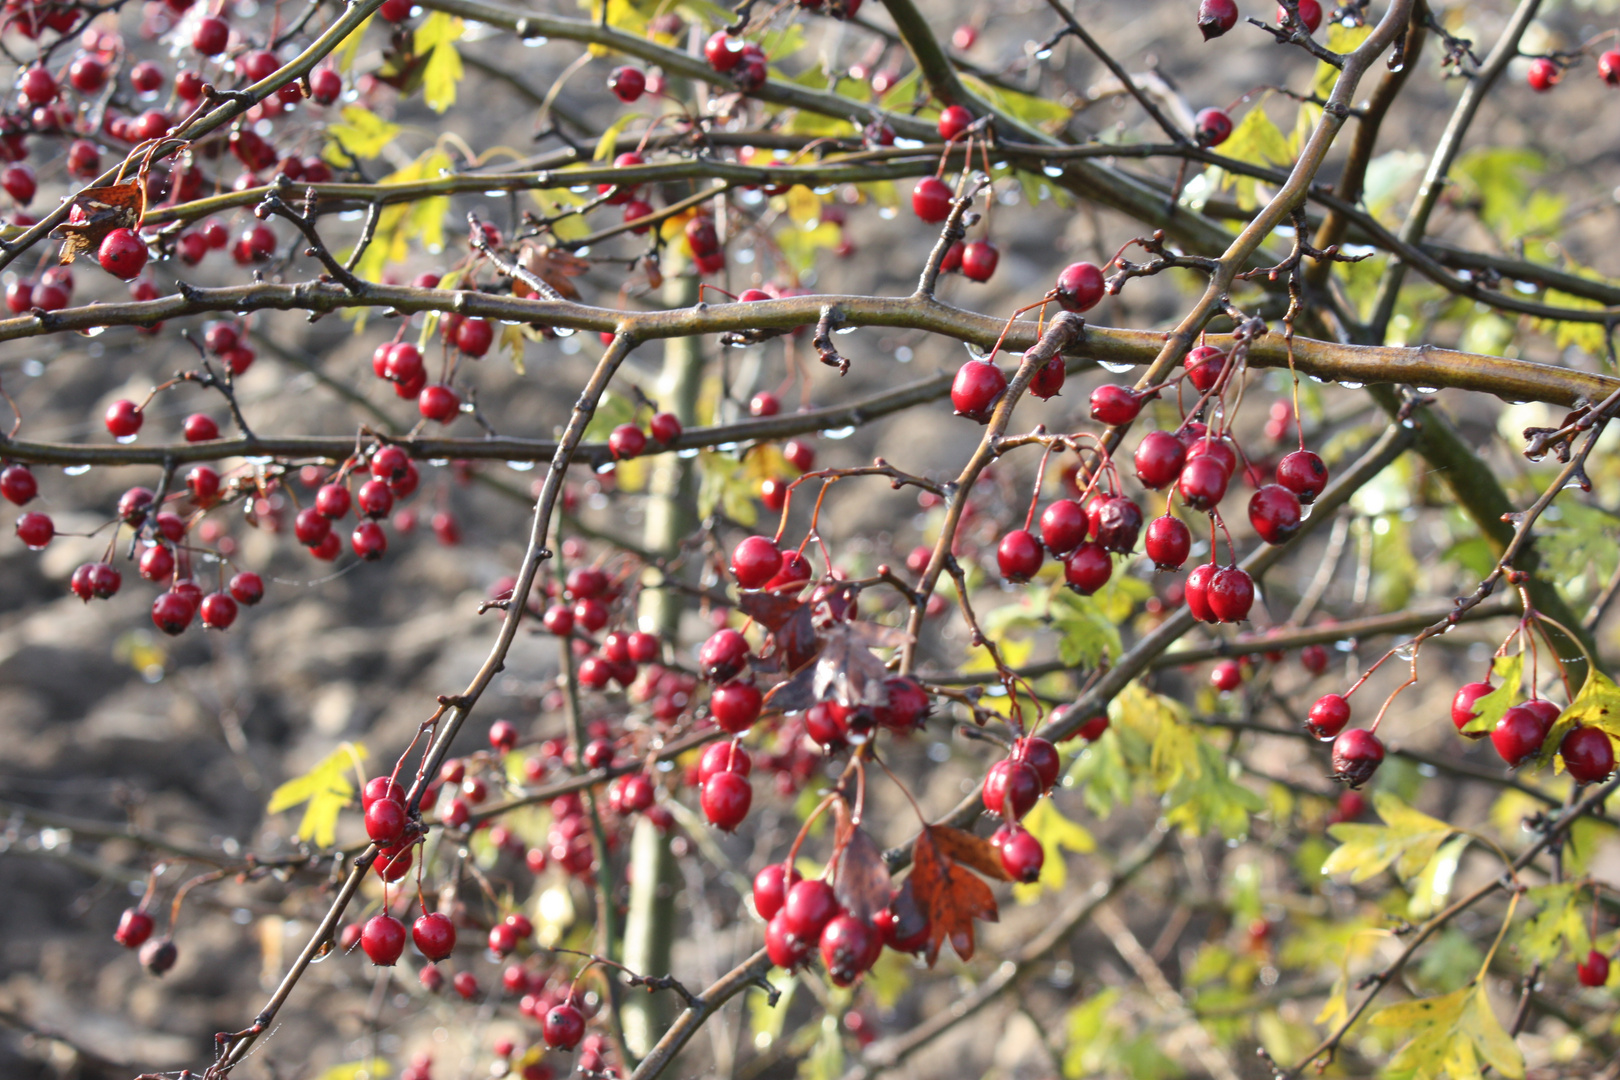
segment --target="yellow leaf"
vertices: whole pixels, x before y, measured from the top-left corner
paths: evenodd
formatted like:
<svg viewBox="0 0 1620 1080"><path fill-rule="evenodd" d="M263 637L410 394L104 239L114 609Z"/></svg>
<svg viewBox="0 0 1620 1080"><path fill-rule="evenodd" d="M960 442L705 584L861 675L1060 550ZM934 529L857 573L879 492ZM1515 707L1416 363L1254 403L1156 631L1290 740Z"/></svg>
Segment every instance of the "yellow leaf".
<svg viewBox="0 0 1620 1080"><path fill-rule="evenodd" d="M1321 868L1324 875L1350 872L1352 882L1364 881L1394 864L1402 880L1409 880L1422 872L1446 838L1455 831L1449 824L1412 809L1392 793L1382 791L1373 793L1374 806L1386 825L1337 824L1329 828L1330 835L1342 842L1329 856Z"/></svg>
<svg viewBox="0 0 1620 1080"><path fill-rule="evenodd" d="M454 45L447 42L434 48L423 69L423 93L425 103L436 112L443 112L456 102L457 85L463 76L463 67L459 54Z"/></svg>
<svg viewBox="0 0 1620 1080"><path fill-rule="evenodd" d="M524 361L525 338L522 326L514 324L500 328L499 348L507 352L515 372L520 376L525 374L526 369Z"/></svg>
<svg viewBox="0 0 1620 1080"><path fill-rule="evenodd" d="M1590 666L1586 679L1580 691L1560 716L1544 741L1537 763L1543 766L1552 760L1569 730L1578 725L1592 726L1604 731L1612 737L1620 737L1620 689L1610 678Z"/></svg>
<svg viewBox="0 0 1620 1080"><path fill-rule="evenodd" d="M630 123L641 117L640 112L631 112L621 116L605 130L599 139L593 154L593 161L606 163L613 160L617 139Z"/></svg>
<svg viewBox="0 0 1620 1080"><path fill-rule="evenodd" d="M1346 26L1334 21L1329 27L1325 44L1328 49L1343 54L1354 51L1372 32L1372 25ZM1312 88L1314 95L1325 99L1329 96L1341 70L1325 62L1318 62Z"/></svg>
<svg viewBox="0 0 1620 1080"><path fill-rule="evenodd" d="M302 839L312 841L319 847L328 847L334 843L337 817L349 803L356 789L347 776L351 766L356 770L367 753L362 745L345 742L305 774L283 783L272 794L266 812L274 814L301 804L305 804L305 811L296 834Z"/></svg>
<svg viewBox="0 0 1620 1080"><path fill-rule="evenodd" d="M366 30L376 18L375 13L361 22L340 44L335 51L337 69L344 74L351 70Z"/></svg>
<svg viewBox="0 0 1620 1080"><path fill-rule="evenodd" d="M822 201L811 189L803 185L793 185L786 194L787 211L794 222L807 229L815 228L819 224Z"/></svg>
<svg viewBox="0 0 1620 1080"><path fill-rule="evenodd" d="M348 165L351 156L363 160L375 159L401 130L400 126L383 120L370 110L358 105L348 105L341 110L342 122L329 125L327 129L328 142L324 156L328 162L338 165Z"/></svg>
<svg viewBox="0 0 1620 1080"><path fill-rule="evenodd" d="M1014 885L1014 898L1021 904L1033 903L1045 891L1062 892L1067 880L1064 852L1088 853L1095 850L1095 841L1087 830L1062 815L1050 797L1038 801L1026 816L1022 824L1042 845L1044 857L1040 878L1035 883Z"/></svg>

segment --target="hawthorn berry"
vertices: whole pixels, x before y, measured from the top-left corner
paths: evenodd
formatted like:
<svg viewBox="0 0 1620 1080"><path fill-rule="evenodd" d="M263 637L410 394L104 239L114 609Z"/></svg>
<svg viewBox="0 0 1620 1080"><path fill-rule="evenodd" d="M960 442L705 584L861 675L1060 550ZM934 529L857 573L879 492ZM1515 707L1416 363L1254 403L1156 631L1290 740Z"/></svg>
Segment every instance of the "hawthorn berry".
<svg viewBox="0 0 1620 1080"><path fill-rule="evenodd" d="M0 172L0 187L21 206L27 206L32 200L37 190L37 184L33 171L25 165L12 165Z"/></svg>
<svg viewBox="0 0 1620 1080"><path fill-rule="evenodd" d="M1217 571L1208 583L1207 598L1211 613L1221 622L1240 622L1246 619L1254 598L1253 580L1247 572L1236 566L1228 566Z"/></svg>
<svg viewBox="0 0 1620 1080"><path fill-rule="evenodd" d="M654 415L649 422L649 432L653 440L664 446L669 446L679 439L682 433L682 426L679 420L673 413L661 412Z"/></svg>
<svg viewBox="0 0 1620 1080"><path fill-rule="evenodd" d="M1590 949L1584 961L1577 963L1577 977L1581 985L1587 987L1600 987L1607 984L1610 971L1610 962L1608 957L1595 949Z"/></svg>
<svg viewBox="0 0 1620 1080"><path fill-rule="evenodd" d="M1214 508L1225 495L1229 480L1229 474L1215 458L1208 456L1200 456L1187 461L1177 479L1177 492L1189 508L1198 511L1208 511Z"/></svg>
<svg viewBox="0 0 1620 1080"><path fill-rule="evenodd" d="M1039 524L1042 541L1050 552L1059 557L1066 556L1088 537L1090 527L1089 518L1078 502L1068 499L1061 499L1050 504L1042 513Z"/></svg>
<svg viewBox="0 0 1620 1080"><path fill-rule="evenodd" d="M1554 60L1544 57L1533 59L1528 69L1526 77L1529 85L1535 92L1546 92L1562 80L1563 70Z"/></svg>
<svg viewBox="0 0 1620 1080"><path fill-rule="evenodd" d="M1170 433L1162 431L1151 431L1144 435L1133 456L1137 476L1144 486L1152 490L1161 489L1177 479L1185 463L1186 448L1180 440Z"/></svg>
<svg viewBox="0 0 1620 1080"><path fill-rule="evenodd" d="M1340 733L1348 722L1351 712L1349 703L1342 695L1331 693L1318 698L1309 711L1306 727L1311 734L1320 739L1332 738Z"/></svg>
<svg viewBox="0 0 1620 1080"><path fill-rule="evenodd" d="M1536 710L1520 705L1506 710L1490 734L1491 742L1501 758L1511 767L1516 767L1539 751L1550 729L1550 723Z"/></svg>
<svg viewBox="0 0 1620 1080"><path fill-rule="evenodd" d="M1184 584L1184 597L1189 610L1198 621L1212 623L1220 621L1214 613L1209 600L1210 583L1220 569L1213 563L1204 563L1194 568L1188 575Z"/></svg>
<svg viewBox="0 0 1620 1080"><path fill-rule="evenodd" d="M933 224L942 222L949 216L954 195L950 187L938 178L929 176L919 181L913 191L911 200L912 208L917 217L926 223Z"/></svg>
<svg viewBox="0 0 1620 1080"><path fill-rule="evenodd" d="M756 913L768 923L781 911L785 903L788 889L803 879L796 869L780 863L773 863L760 870L753 879L752 892Z"/></svg>
<svg viewBox="0 0 1620 1080"><path fill-rule="evenodd" d="M120 399L107 408L104 418L107 429L114 437L122 440L134 437L141 428L144 417L141 407L126 399Z"/></svg>
<svg viewBox="0 0 1620 1080"><path fill-rule="evenodd" d="M368 519L360 522L351 534L351 545L355 554L365 560L372 561L381 559L386 552L387 538L382 528L376 521Z"/></svg>
<svg viewBox="0 0 1620 1080"><path fill-rule="evenodd" d="M420 392L417 399L419 412L423 418L442 424L448 424L456 417L460 410L460 397L451 386L441 384L425 386Z"/></svg>
<svg viewBox="0 0 1620 1080"><path fill-rule="evenodd" d="M251 606L260 602L264 595L264 587L261 576L252 572L244 571L236 574L231 578L228 586L232 597L240 603Z"/></svg>
<svg viewBox="0 0 1620 1080"><path fill-rule="evenodd" d="M1096 265L1089 262L1077 262L1066 267L1058 276L1054 292L1060 306L1071 312L1083 313L1099 302L1105 292L1105 283L1102 272Z"/></svg>
<svg viewBox="0 0 1620 1080"><path fill-rule="evenodd" d="M983 424L987 423L1007 384L1006 376L995 364L978 360L970 360L961 366L953 381L951 392L951 399L956 414Z"/></svg>
<svg viewBox="0 0 1620 1080"><path fill-rule="evenodd" d="M709 823L726 832L734 831L746 817L751 806L752 792L751 786L746 778L736 772L721 772L714 775L704 782L700 801L702 810Z"/></svg>
<svg viewBox="0 0 1620 1080"><path fill-rule="evenodd" d="M1040 542L1027 530L1019 529L1007 533L999 543L997 551L998 567L1003 578L1012 583L1025 583L1038 572L1043 560L1043 553Z"/></svg>
<svg viewBox="0 0 1620 1080"><path fill-rule="evenodd" d="M1228 659L1216 664L1211 673L1211 683L1215 689L1224 693L1229 693L1236 690L1241 684L1243 680L1243 671L1239 661Z"/></svg>
<svg viewBox="0 0 1620 1080"><path fill-rule="evenodd" d="M1231 30L1236 23L1239 16L1238 8L1234 0L1201 0L1197 14L1197 25L1205 41L1221 36Z"/></svg>
<svg viewBox="0 0 1620 1080"><path fill-rule="evenodd" d="M942 140L951 141L961 135L974 121L972 113L961 105L950 105L941 111L938 121L938 130Z"/></svg>
<svg viewBox="0 0 1620 1080"><path fill-rule="evenodd" d="M1620 86L1620 50L1607 50L1600 55L1597 62L1597 72L1604 83L1610 86Z"/></svg>
<svg viewBox="0 0 1620 1080"><path fill-rule="evenodd" d="M767 954L773 964L787 970L797 968L806 961L812 948L813 940L799 937L787 929L787 922L781 912L768 921L765 937Z"/></svg>
<svg viewBox="0 0 1620 1080"><path fill-rule="evenodd" d="M1042 400L1049 400L1059 394L1066 380L1066 364L1061 356L1055 356L1034 372L1028 387L1030 394Z"/></svg>
<svg viewBox="0 0 1620 1080"><path fill-rule="evenodd" d="M780 915L784 922L784 928L795 937L812 942L819 940L821 932L838 912L839 905L832 888L824 881L817 879L799 881L790 885Z"/></svg>
<svg viewBox="0 0 1620 1080"><path fill-rule="evenodd" d="M709 778L720 772L735 772L745 777L750 775L752 770L752 759L748 752L734 741L711 743L700 756L698 774L700 783L706 783Z"/></svg>
<svg viewBox="0 0 1620 1080"><path fill-rule="evenodd" d="M1083 595L1091 595L1108 582L1112 573L1112 560L1107 551L1098 543L1087 541L1077 546L1064 562L1064 578L1066 586Z"/></svg>
<svg viewBox="0 0 1620 1080"><path fill-rule="evenodd" d="M1268 544L1281 544L1286 542L1298 532L1302 523L1302 514L1300 501L1292 491L1278 484L1268 484L1259 488L1251 498L1248 507L1249 520L1257 535Z"/></svg>
<svg viewBox="0 0 1620 1080"><path fill-rule="evenodd" d="M1093 499L1086 508L1091 536L1106 551L1128 555L1133 551L1143 523L1141 510L1133 500L1123 496Z"/></svg>
<svg viewBox="0 0 1620 1080"><path fill-rule="evenodd" d="M141 963L151 974L161 976L171 969L177 961L178 951L170 938L165 938L149 940L142 946L138 955Z"/></svg>
<svg viewBox="0 0 1620 1080"><path fill-rule="evenodd" d="M716 687L711 696L710 711L717 724L724 730L733 734L740 734L748 730L759 716L763 694L753 682L735 680Z"/></svg>
<svg viewBox="0 0 1620 1080"><path fill-rule="evenodd" d="M1093 390L1090 399L1090 414L1093 419L1101 423L1113 426L1129 424L1136 419L1145 400L1144 396L1129 388L1113 384L1102 384Z"/></svg>
<svg viewBox="0 0 1620 1080"><path fill-rule="evenodd" d="M975 241L966 245L962 254L961 272L969 279L981 283L989 280L993 275L999 261L999 251L990 241Z"/></svg>
<svg viewBox="0 0 1620 1080"><path fill-rule="evenodd" d="M733 38L724 30L716 30L706 41L704 47L704 56L714 70L721 73L730 72L742 59L743 44L740 40Z"/></svg>
<svg viewBox="0 0 1620 1080"><path fill-rule="evenodd" d="M1015 741L1012 750L1012 760L1025 762L1034 769L1041 782L1043 790L1050 790L1057 782L1061 766L1061 760L1055 747L1049 740L1036 736L1026 736Z"/></svg>
<svg viewBox="0 0 1620 1080"><path fill-rule="evenodd" d="M982 797L986 808L1009 821L1021 819L1035 805L1043 791L1041 778L1032 765L1009 757L992 765L982 785Z"/></svg>
<svg viewBox="0 0 1620 1080"><path fill-rule="evenodd" d="M1184 522L1166 513L1148 523L1144 544L1145 552L1159 570L1177 570L1183 565L1190 552L1192 534Z"/></svg>
<svg viewBox="0 0 1620 1080"><path fill-rule="evenodd" d="M51 517L44 513L32 510L20 516L15 525L16 534L23 543L32 550L39 550L48 545L55 535L54 523Z"/></svg>
<svg viewBox="0 0 1620 1080"><path fill-rule="evenodd" d="M0 495L15 505L25 505L37 495L38 487L36 478L28 466L21 464L13 464L0 471Z"/></svg>
<svg viewBox="0 0 1620 1080"><path fill-rule="evenodd" d="M236 619L238 612L237 602L227 592L215 592L204 597L199 606L201 621L205 628L221 630L228 629Z"/></svg>
<svg viewBox="0 0 1620 1080"><path fill-rule="evenodd" d="M1227 113L1220 109L1210 107L1199 111L1195 118L1195 137L1200 146L1213 147L1226 141L1233 131L1233 124ZM1213 0L1213 2L1230 4L1232 0Z"/></svg>
<svg viewBox="0 0 1620 1080"><path fill-rule="evenodd" d="M1458 731L1469 738L1477 739L1485 737L1489 732L1481 731L1470 733L1463 732L1464 727L1476 717L1474 707L1478 699L1493 691L1494 687L1489 682L1474 682L1463 685L1454 695L1451 705L1451 718Z"/></svg>
<svg viewBox="0 0 1620 1080"><path fill-rule="evenodd" d="M1313 675L1321 675L1326 669L1329 662L1329 656L1325 647L1319 644L1312 644L1304 647L1300 650L1300 658L1302 666Z"/></svg>
<svg viewBox="0 0 1620 1080"><path fill-rule="evenodd" d="M1380 740L1370 730L1359 728L1344 730L1332 743L1331 759L1334 778L1352 788L1360 787L1370 779L1384 758L1384 749Z"/></svg>
<svg viewBox="0 0 1620 1080"><path fill-rule="evenodd" d="M991 842L996 848L1002 867L1013 880L1025 884L1032 884L1040 878L1044 862L1044 850L1042 844L1027 830L1017 825L1001 825Z"/></svg>
<svg viewBox="0 0 1620 1080"><path fill-rule="evenodd" d="M1279 463L1276 470L1277 483L1295 494L1302 505L1309 505L1325 489L1328 478L1328 470L1318 455L1311 451L1299 450L1286 455Z"/></svg>
<svg viewBox="0 0 1620 1080"><path fill-rule="evenodd" d="M766 391L757 392L750 400L749 407L750 415L761 418L776 415L780 410L780 401L776 394Z"/></svg>
<svg viewBox="0 0 1620 1080"><path fill-rule="evenodd" d="M1296 7L1299 24L1303 26L1308 34L1314 34L1320 26L1323 13L1322 8L1318 0L1298 0ZM1286 21L1288 13L1286 8L1279 3L1277 19L1280 25Z"/></svg>
<svg viewBox="0 0 1620 1080"><path fill-rule="evenodd" d="M875 963L881 951L883 938L872 925L847 913L840 913L828 921L819 938L819 952L830 979L835 985L848 986Z"/></svg>
<svg viewBox="0 0 1620 1080"><path fill-rule="evenodd" d="M1603 781L1614 771L1615 759L1613 744L1608 734L1600 728L1582 725L1572 728L1563 738L1559 751L1572 779L1578 784L1585 785Z"/></svg>
<svg viewBox="0 0 1620 1080"><path fill-rule="evenodd" d="M782 555L775 542L763 536L751 536L741 541L733 551L730 562L730 570L741 588L750 590L764 587L781 569Z"/></svg>
<svg viewBox="0 0 1620 1080"><path fill-rule="evenodd" d="M637 67L626 65L614 69L610 74L608 81L608 88L620 101L627 104L632 103L639 99L645 91L646 85L645 74Z"/></svg>
<svg viewBox="0 0 1620 1080"><path fill-rule="evenodd" d="M406 941L406 929L400 921L387 914L378 914L366 922L360 936L360 946L374 965L384 967L393 966L402 954Z"/></svg>
<svg viewBox="0 0 1620 1080"><path fill-rule="evenodd" d="M310 73L311 98L318 104L324 106L333 104L341 96L343 87L342 77L336 70L322 65Z"/></svg>

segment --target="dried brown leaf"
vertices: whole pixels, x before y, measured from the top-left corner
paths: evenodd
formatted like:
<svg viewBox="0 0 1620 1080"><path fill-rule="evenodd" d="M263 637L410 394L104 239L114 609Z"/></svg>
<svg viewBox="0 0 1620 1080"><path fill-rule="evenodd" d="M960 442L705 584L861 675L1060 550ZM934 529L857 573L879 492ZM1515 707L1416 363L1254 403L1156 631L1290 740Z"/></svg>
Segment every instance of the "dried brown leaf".
<svg viewBox="0 0 1620 1080"><path fill-rule="evenodd" d="M889 905L892 888L891 878L880 848L864 830L854 826L835 866L834 890L839 903L850 914L864 922L871 923L881 911Z"/></svg>
<svg viewBox="0 0 1620 1080"><path fill-rule="evenodd" d="M970 832L943 825L934 825L933 829L935 842L944 855L956 862L966 864L985 876L1002 881L1013 881L1003 866L999 855L989 841Z"/></svg>
<svg viewBox="0 0 1620 1080"><path fill-rule="evenodd" d="M63 240L59 261L63 265L73 262L79 255L96 252L108 233L119 228L136 229L144 215L145 191L142 182L136 181L87 189L74 198L67 219L53 230Z"/></svg>
<svg viewBox="0 0 1620 1080"><path fill-rule="evenodd" d="M518 256L519 265L540 278L565 298L571 300L579 300L580 294L570 279L586 273L590 268L590 263L564 250L543 245L525 246Z"/></svg>
<svg viewBox="0 0 1620 1080"><path fill-rule="evenodd" d="M952 861L940 848L933 826L925 826L914 843L912 873L910 878L917 903L928 919L929 935L924 957L931 967L936 960L941 943L948 938L957 954L964 960L972 959L975 947L973 920L998 921L998 907L989 886L968 870Z"/></svg>

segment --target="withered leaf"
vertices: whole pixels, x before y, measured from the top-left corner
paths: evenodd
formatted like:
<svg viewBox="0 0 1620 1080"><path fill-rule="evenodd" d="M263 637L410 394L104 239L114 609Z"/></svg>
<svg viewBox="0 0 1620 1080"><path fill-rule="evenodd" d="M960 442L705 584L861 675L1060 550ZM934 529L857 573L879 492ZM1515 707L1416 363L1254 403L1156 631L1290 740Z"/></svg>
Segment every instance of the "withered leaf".
<svg viewBox="0 0 1620 1080"><path fill-rule="evenodd" d="M912 873L909 878L916 901L928 920L929 934L924 957L930 966L935 963L941 944L947 937L962 960L971 959L975 948L974 919L998 921L998 909L994 896L986 883L945 855L937 842L935 826L925 826L914 843Z"/></svg>
<svg viewBox="0 0 1620 1080"><path fill-rule="evenodd" d="M763 708L784 713L798 712L810 708L817 700L813 689L815 670L813 664L806 664L789 679L772 687L763 697Z"/></svg>
<svg viewBox="0 0 1620 1080"><path fill-rule="evenodd" d="M815 666L814 691L818 700L834 699L844 706L882 705L887 703L887 691L883 683L889 673L882 661L867 647L868 633L857 624L839 623L826 629L822 638L822 647Z"/></svg>
<svg viewBox="0 0 1620 1080"><path fill-rule="evenodd" d="M739 608L771 631L771 654L783 670L796 673L818 654L821 644L813 626L809 605L785 595L766 592L744 593L739 600Z"/></svg>
<svg viewBox="0 0 1620 1080"><path fill-rule="evenodd" d="M895 920L893 936L896 941L905 941L914 937L927 929L927 919L916 898L912 877L907 877L892 898L890 906L894 913Z"/></svg>
<svg viewBox="0 0 1620 1080"><path fill-rule="evenodd" d="M518 256L519 265L538 277L566 299L579 300L580 294L570 279L586 273L591 264L564 250L544 245L525 246ZM514 283L514 294L522 287L527 294L527 289L520 280Z"/></svg>
<svg viewBox="0 0 1620 1080"><path fill-rule="evenodd" d="M972 833L949 826L936 825L932 827L935 842L942 853L953 861L966 864L985 876L1002 881L1013 881L1002 865L1000 857L989 841Z"/></svg>
<svg viewBox="0 0 1620 1080"><path fill-rule="evenodd" d="M96 252L109 232L119 228L136 229L145 213L145 191L142 182L134 181L88 189L78 194L73 200L66 220L56 227L53 234L63 239L59 261L63 265L73 262L79 255Z"/></svg>
<svg viewBox="0 0 1620 1080"><path fill-rule="evenodd" d="M805 607L804 603L793 597L783 594L766 591L751 591L740 594L737 607L744 613L763 625L768 631L775 632L793 618Z"/></svg>
<svg viewBox="0 0 1620 1080"><path fill-rule="evenodd" d="M835 867L834 892L841 906L850 914L864 922L871 923L878 913L889 905L892 887L890 875L879 847L864 830L854 827Z"/></svg>

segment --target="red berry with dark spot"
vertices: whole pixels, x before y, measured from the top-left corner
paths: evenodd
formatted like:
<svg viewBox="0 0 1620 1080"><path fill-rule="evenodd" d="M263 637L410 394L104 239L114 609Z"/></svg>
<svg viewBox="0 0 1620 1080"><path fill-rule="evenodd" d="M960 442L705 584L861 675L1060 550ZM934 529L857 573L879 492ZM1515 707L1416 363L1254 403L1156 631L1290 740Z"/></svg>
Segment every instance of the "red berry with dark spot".
<svg viewBox="0 0 1620 1080"><path fill-rule="evenodd" d="M1007 533L999 543L997 551L998 567L1003 578L1012 583L1025 583L1038 572L1043 560L1043 552L1040 544L1029 531L1018 529Z"/></svg>
<svg viewBox="0 0 1620 1080"><path fill-rule="evenodd" d="M1112 559L1100 544L1088 541L1079 545L1064 562L1064 580L1068 587L1083 595L1091 595L1108 582L1112 573Z"/></svg>
<svg viewBox="0 0 1620 1080"><path fill-rule="evenodd" d="M1199 144L1206 147L1213 147L1221 144L1232 134L1233 124L1226 111L1211 107L1201 110L1195 117L1195 136ZM1223 1L1230 4L1230 0Z"/></svg>
<svg viewBox="0 0 1620 1080"><path fill-rule="evenodd" d="M1580 785L1602 782L1614 771L1615 759L1613 744L1608 734L1600 728L1582 725L1571 729L1563 738L1559 751L1570 776Z"/></svg>
<svg viewBox="0 0 1620 1080"><path fill-rule="evenodd" d="M1066 310L1081 313L1096 305L1105 294L1105 281L1101 270L1093 264L1086 261L1068 265L1058 276L1055 289L1057 302Z"/></svg>
<svg viewBox="0 0 1620 1080"><path fill-rule="evenodd" d="M1224 35L1236 24L1239 14L1235 0L1201 0L1197 15L1197 25L1205 41Z"/></svg>
<svg viewBox="0 0 1620 1080"><path fill-rule="evenodd" d="M1328 479L1328 470L1318 455L1311 451L1299 450L1286 455L1278 464L1276 472L1277 483L1295 494L1302 505L1309 505L1325 489Z"/></svg>
<svg viewBox="0 0 1620 1080"><path fill-rule="evenodd" d="M881 952L883 938L872 925L846 913L837 915L825 926L819 939L819 951L831 981L837 986L848 986L875 963Z"/></svg>
<svg viewBox="0 0 1620 1080"><path fill-rule="evenodd" d="M995 364L977 360L970 360L962 365L953 381L950 397L956 414L983 424L987 423L1007 384L1006 376Z"/></svg>
<svg viewBox="0 0 1620 1080"><path fill-rule="evenodd" d="M1088 505L1087 510L1091 533L1096 542L1106 551L1127 554L1133 551L1143 523L1142 511L1133 500L1122 495L1103 499L1095 499Z"/></svg>
<svg viewBox="0 0 1620 1080"><path fill-rule="evenodd" d="M1344 731L1335 739L1332 746L1331 759L1334 779L1344 783L1353 788L1359 787L1372 777L1383 760L1385 751L1381 742L1373 733L1365 729L1357 728Z"/></svg>
<svg viewBox="0 0 1620 1080"><path fill-rule="evenodd" d="M138 908L130 908L123 911L114 935L115 942L127 948L137 948L148 940L154 928L154 920L145 910Z"/></svg>
<svg viewBox="0 0 1620 1080"><path fill-rule="evenodd" d="M1609 86L1620 86L1620 50L1607 50L1600 55L1597 62L1597 69L1601 79Z"/></svg>
<svg viewBox="0 0 1620 1080"><path fill-rule="evenodd" d="M608 81L608 89L623 103L632 103L639 99L645 91L646 85L645 74L638 68L627 65L614 69L610 74Z"/></svg>
<svg viewBox="0 0 1620 1080"><path fill-rule="evenodd" d="M234 599L243 604L251 606L260 602L265 594L262 579L257 573L244 571L233 576L229 583L229 589Z"/></svg>
<svg viewBox="0 0 1620 1080"><path fill-rule="evenodd" d="M1014 881L1031 885L1039 879L1044 863L1044 851L1040 841L1025 829L1019 826L1002 825L997 831L1000 839L992 838L992 844L996 847L1002 867Z"/></svg>
<svg viewBox="0 0 1620 1080"><path fill-rule="evenodd" d="M1171 515L1167 514L1154 519L1148 524L1144 544L1145 552L1159 570L1177 570L1183 565L1190 552L1191 534L1186 524Z"/></svg>
<svg viewBox="0 0 1620 1080"><path fill-rule="evenodd" d="M1225 495L1230 476L1217 459L1210 456L1194 457L1184 465L1177 479L1177 491L1190 509L1201 511L1208 511L1214 508Z"/></svg>
<svg viewBox="0 0 1620 1080"><path fill-rule="evenodd" d="M1248 510L1251 525L1260 538L1270 544L1283 544L1299 532L1302 522L1302 513L1300 501L1294 493L1279 484L1268 484L1259 488L1250 499Z"/></svg>
<svg viewBox="0 0 1620 1080"><path fill-rule="evenodd" d="M386 552L387 538L381 526L375 520L362 520L351 534L351 545L355 554L361 558L370 561L381 559Z"/></svg>
<svg viewBox="0 0 1620 1080"><path fill-rule="evenodd" d="M1317 738L1326 739L1336 736L1343 730L1351 715L1350 705L1344 697L1338 694L1327 694L1318 699L1311 707L1306 725L1308 731Z"/></svg>
<svg viewBox="0 0 1620 1080"><path fill-rule="evenodd" d="M554 1006L546 1012L542 1024L542 1037L550 1049L566 1051L574 1049L583 1038L585 1027L584 1017L574 1005L566 1002Z"/></svg>

